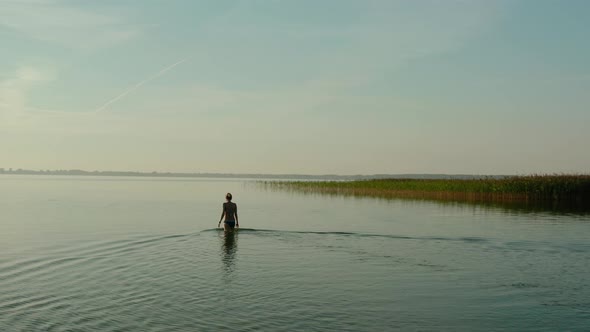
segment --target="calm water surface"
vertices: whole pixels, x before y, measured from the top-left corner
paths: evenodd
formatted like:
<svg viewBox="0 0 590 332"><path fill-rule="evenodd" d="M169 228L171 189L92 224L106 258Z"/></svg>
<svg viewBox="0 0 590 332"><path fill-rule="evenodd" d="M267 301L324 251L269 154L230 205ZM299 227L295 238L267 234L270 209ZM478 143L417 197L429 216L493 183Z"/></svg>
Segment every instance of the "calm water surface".
<svg viewBox="0 0 590 332"><path fill-rule="evenodd" d="M590 218L585 215L516 212L494 208L409 201L367 199L272 192L247 180L15 176L1 175L0 180L0 331L336 331L439 330L588 331L590 326ZM243 229L228 235L215 229L226 192L233 192Z"/></svg>

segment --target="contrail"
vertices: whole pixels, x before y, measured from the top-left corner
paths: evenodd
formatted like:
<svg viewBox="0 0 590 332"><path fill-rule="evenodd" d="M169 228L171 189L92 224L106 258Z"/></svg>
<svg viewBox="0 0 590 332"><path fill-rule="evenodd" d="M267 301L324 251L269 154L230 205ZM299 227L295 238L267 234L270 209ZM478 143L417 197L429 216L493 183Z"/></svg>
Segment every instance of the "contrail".
<svg viewBox="0 0 590 332"><path fill-rule="evenodd" d="M164 68L157 73L152 76L145 79L130 87L126 90L114 98L110 100L94 111L96 113L100 112L127 95L140 87L145 84L161 76L178 65L186 61L188 58L179 61Z"/></svg>

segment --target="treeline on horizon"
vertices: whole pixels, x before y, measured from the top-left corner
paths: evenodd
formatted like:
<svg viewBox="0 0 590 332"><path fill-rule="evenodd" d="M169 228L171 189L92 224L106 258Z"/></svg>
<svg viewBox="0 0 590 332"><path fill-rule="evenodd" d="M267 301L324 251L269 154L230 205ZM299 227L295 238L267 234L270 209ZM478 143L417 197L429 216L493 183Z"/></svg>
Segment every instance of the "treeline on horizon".
<svg viewBox="0 0 590 332"><path fill-rule="evenodd" d="M242 178L265 179L280 179L339 180L343 181L358 180L364 180L390 178L403 179L472 179L481 177L476 175L471 175L423 174L398 174L350 175L339 175L331 174L317 175L295 174L279 174L211 173L193 172L185 173L164 172L112 171L88 171L76 169L64 170L39 170L4 168L0 168L0 174L37 175L59 175L82 176L103 176L158 177L177 177L194 178L203 177ZM505 175L489 176L495 178L507 177Z"/></svg>
<svg viewBox="0 0 590 332"><path fill-rule="evenodd" d="M540 175L497 177L484 177L472 179L379 179L342 182L330 181L320 181L314 182L296 181L264 182L272 188L302 191L302 192L381 197L445 200L475 202L541 202L571 204L590 207L590 175L562 174Z"/></svg>

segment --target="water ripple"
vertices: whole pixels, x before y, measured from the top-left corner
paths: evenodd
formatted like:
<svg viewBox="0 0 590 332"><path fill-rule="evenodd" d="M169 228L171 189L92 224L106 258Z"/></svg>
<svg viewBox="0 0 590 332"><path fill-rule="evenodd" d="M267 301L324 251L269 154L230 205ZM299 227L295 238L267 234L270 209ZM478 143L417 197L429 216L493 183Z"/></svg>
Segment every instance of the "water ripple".
<svg viewBox="0 0 590 332"><path fill-rule="evenodd" d="M438 311L453 313L454 308L445 306L450 300L469 304L478 294L495 306L494 315L510 315L513 306L529 306L533 295L539 310L548 307L584 313L589 308L582 294L588 282L573 278L586 268L582 266L566 265L560 270L551 265L532 264L538 252L548 261L558 261L565 254L584 256L584 244L563 245L555 252L537 251L550 244L540 241L505 241L481 237L403 236L388 234L242 229L231 234L214 229L196 233L137 237L74 245L46 252L39 256L4 261L0 266L0 330L29 331L206 331L229 330L253 331L270 330L330 331L389 330L394 326L415 326L434 329ZM513 275L494 275L494 265L507 264ZM529 269L548 276L540 281L530 276ZM412 314L429 318L420 323ZM416 312L404 308L422 308L429 311ZM553 279L553 271L566 271ZM552 295L556 288L564 293Z"/></svg>

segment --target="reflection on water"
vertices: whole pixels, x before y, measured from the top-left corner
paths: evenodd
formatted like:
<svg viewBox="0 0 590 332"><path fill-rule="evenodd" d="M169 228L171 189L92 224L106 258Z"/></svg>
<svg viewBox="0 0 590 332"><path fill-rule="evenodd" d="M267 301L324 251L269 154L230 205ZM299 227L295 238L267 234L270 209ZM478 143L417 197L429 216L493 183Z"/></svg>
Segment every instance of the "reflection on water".
<svg viewBox="0 0 590 332"><path fill-rule="evenodd" d="M466 210L472 209L476 209L481 212L500 212L509 215L516 215L521 214L525 215L534 214L543 214L561 216L569 215L574 216L586 216L590 215L590 202L587 204L578 203L572 204L568 203L532 201L528 202L486 202L470 201L432 200L425 199L421 200L413 199L394 199L390 198L386 200L401 200L419 205L425 202L431 202L443 208L448 207L455 207L462 208Z"/></svg>
<svg viewBox="0 0 590 332"><path fill-rule="evenodd" d="M238 239L237 231L223 231L222 234L222 244L220 253L224 271L226 276L230 276L235 269L235 261L237 249L237 237Z"/></svg>

